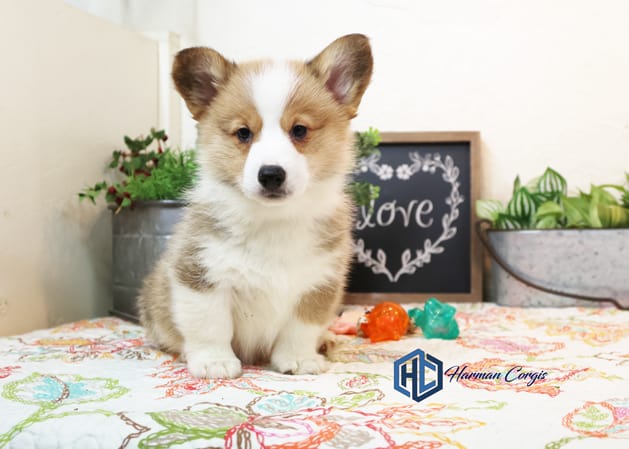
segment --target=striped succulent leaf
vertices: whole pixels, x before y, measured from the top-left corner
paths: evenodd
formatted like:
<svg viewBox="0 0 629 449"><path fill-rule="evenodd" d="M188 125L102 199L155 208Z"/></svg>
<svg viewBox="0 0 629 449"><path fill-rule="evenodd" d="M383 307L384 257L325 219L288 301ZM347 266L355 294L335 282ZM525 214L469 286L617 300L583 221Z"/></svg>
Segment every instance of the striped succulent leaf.
<svg viewBox="0 0 629 449"><path fill-rule="evenodd" d="M537 208L535 200L530 192L524 187L520 187L514 194L507 207L507 214L527 223L535 213Z"/></svg>
<svg viewBox="0 0 629 449"><path fill-rule="evenodd" d="M549 167L548 167L544 173L539 179L537 183L537 191L544 193L557 193L566 194L567 190L567 183L564 177L556 171Z"/></svg>
<svg viewBox="0 0 629 449"><path fill-rule="evenodd" d="M538 207L542 204L546 202L551 201L559 204L562 194L561 192L532 192L532 195Z"/></svg>
<svg viewBox="0 0 629 449"><path fill-rule="evenodd" d="M518 218L511 216L507 214L503 214L501 213L496 220L495 225L496 229L505 229L510 230L519 229L523 229L526 227Z"/></svg>
<svg viewBox="0 0 629 449"><path fill-rule="evenodd" d="M493 224L497 219L499 214L505 212L503 204L497 200L477 200L475 204L476 208L476 214L478 218L490 220Z"/></svg>
<svg viewBox="0 0 629 449"><path fill-rule="evenodd" d="M517 192L521 187L521 181L519 175L518 175L514 181L513 189L513 193Z"/></svg>

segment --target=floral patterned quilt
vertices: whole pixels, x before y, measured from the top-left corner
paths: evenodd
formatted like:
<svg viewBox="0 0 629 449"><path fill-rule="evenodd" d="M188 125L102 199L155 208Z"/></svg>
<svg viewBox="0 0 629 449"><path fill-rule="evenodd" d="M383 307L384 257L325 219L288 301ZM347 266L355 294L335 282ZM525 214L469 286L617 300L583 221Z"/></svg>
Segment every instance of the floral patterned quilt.
<svg viewBox="0 0 629 449"><path fill-rule="evenodd" d="M141 327L112 317L83 321L19 336L0 338L0 448L277 448L568 448L629 448L629 313L611 309L519 309L486 304L458 305L457 319L461 332L459 339L448 341L423 338L421 330L398 341L374 344L355 336L333 351L330 371L322 375L286 376L264 368L247 367L242 377L232 380L202 380L189 377L184 364L148 345ZM412 389L419 393L433 391L417 403L413 398ZM406 355L407 362L394 363ZM434 360L442 362L440 373Z"/></svg>

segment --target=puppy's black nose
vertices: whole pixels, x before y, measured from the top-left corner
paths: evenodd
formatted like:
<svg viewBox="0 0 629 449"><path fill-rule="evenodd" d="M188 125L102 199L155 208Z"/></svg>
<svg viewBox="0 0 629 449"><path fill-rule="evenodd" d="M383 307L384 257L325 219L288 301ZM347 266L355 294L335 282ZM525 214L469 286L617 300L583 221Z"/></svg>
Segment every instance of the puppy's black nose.
<svg viewBox="0 0 629 449"><path fill-rule="evenodd" d="M286 173L284 169L280 166L276 165L265 165L260 168L258 175L258 181L266 190L271 191L277 191L281 186L284 182L286 178Z"/></svg>

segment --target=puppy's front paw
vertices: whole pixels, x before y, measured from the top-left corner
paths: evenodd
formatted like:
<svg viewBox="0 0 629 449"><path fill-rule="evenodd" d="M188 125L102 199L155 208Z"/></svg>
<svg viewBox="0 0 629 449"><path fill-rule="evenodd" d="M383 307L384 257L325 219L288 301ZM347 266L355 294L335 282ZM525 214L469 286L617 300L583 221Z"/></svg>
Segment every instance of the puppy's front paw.
<svg viewBox="0 0 629 449"><path fill-rule="evenodd" d="M281 373L294 374L318 374L327 370L327 363L324 356L317 354L313 354L309 356L272 355L271 363L274 368Z"/></svg>
<svg viewBox="0 0 629 449"><path fill-rule="evenodd" d="M217 357L217 355L209 351L195 351L186 354L188 370L192 376L202 378L235 378L241 375L242 369L240 360L234 356L227 356Z"/></svg>

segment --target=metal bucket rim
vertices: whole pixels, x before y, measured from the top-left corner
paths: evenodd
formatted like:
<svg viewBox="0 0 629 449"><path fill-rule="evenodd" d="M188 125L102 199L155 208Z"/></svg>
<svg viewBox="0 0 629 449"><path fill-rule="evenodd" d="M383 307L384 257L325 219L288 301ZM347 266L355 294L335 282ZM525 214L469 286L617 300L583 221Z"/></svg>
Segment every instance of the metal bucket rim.
<svg viewBox="0 0 629 449"><path fill-rule="evenodd" d="M185 201L181 200L164 199L166 200L142 200L134 201L133 206L135 208L147 208L151 207L164 208L171 208L184 207L188 204ZM114 205L108 205L108 209L116 211L118 207ZM128 207L124 209L129 209Z"/></svg>
<svg viewBox="0 0 629 449"><path fill-rule="evenodd" d="M578 233L589 232L608 232L629 231L629 228L565 228L543 229L496 229L492 228L487 230L487 234L496 233L511 233L532 234L536 234L558 232Z"/></svg>

